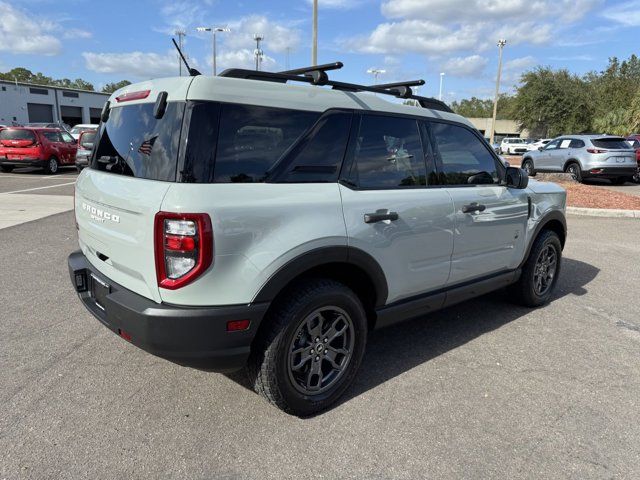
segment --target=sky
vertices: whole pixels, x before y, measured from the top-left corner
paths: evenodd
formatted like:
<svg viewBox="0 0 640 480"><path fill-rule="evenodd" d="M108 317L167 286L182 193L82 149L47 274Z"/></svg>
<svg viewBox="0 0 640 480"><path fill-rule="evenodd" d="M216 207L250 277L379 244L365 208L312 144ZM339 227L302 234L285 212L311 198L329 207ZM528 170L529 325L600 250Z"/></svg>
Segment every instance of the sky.
<svg viewBox="0 0 640 480"><path fill-rule="evenodd" d="M421 78L428 82L417 92L421 95L438 97L440 73L444 71L443 96L446 102L474 96L489 98L493 96L498 59L497 40L506 39L501 91L513 91L522 73L539 65L568 69L578 74L605 69L609 57L627 58L633 53L640 54L640 0L319 0L318 63L343 61L342 71L331 73L331 79L368 84L375 80L366 71L372 68L386 70L378 79L379 83ZM105 83L126 79L133 81L178 74L178 61L171 42L172 33L179 28L186 32L184 49L194 67L209 75L212 70L212 34L196 32L198 26L225 26L231 31L218 34L218 72L229 67L254 68L254 33L263 34L264 70L274 70L311 65L311 0L113 0L109 1L89 0L0 0L0 72L19 66L57 78L82 78L101 88Z"/></svg>

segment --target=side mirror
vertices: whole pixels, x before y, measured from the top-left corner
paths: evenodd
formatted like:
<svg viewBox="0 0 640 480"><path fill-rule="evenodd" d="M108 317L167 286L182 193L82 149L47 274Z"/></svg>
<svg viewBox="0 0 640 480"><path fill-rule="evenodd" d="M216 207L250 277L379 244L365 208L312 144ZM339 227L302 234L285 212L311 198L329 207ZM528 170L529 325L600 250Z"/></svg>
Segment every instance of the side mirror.
<svg viewBox="0 0 640 480"><path fill-rule="evenodd" d="M542 146L541 146L537 148L539 149L537 150L541 151L545 148Z"/></svg>
<svg viewBox="0 0 640 480"><path fill-rule="evenodd" d="M512 167L508 167L506 171L506 186L509 188L521 189L525 189L528 185L529 178L525 170L520 168Z"/></svg>

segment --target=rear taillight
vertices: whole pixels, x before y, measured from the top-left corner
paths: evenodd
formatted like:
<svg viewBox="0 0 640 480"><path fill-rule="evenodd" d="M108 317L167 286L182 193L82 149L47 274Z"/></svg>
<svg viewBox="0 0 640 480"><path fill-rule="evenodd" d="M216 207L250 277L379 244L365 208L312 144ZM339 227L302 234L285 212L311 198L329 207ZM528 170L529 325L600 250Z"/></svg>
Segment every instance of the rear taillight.
<svg viewBox="0 0 640 480"><path fill-rule="evenodd" d="M177 289L193 281L211 265L213 257L213 235L211 221L208 214L183 214L164 212L158 212L155 217L155 224L154 228L156 272L159 287L170 289Z"/></svg>
<svg viewBox="0 0 640 480"><path fill-rule="evenodd" d="M607 150L598 149L596 148L589 148L588 147L587 152L594 154L598 154L607 153Z"/></svg>

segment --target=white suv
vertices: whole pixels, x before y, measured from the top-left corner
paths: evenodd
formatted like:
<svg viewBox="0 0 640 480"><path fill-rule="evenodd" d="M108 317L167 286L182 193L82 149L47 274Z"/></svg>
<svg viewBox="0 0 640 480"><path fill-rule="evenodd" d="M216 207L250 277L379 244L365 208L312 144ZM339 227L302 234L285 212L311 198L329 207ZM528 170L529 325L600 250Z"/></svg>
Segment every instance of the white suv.
<svg viewBox="0 0 640 480"><path fill-rule="evenodd" d="M522 138L510 138L508 137L503 139L500 145L500 153L506 155L517 155L525 153L529 150L527 140Z"/></svg>
<svg viewBox="0 0 640 480"><path fill-rule="evenodd" d="M364 353L368 331L421 315L509 285L515 298L532 307L549 301L560 269L566 233L564 190L553 184L530 182L521 169L506 168L472 125L441 102L413 95L410 86L418 82L370 87L327 80L328 65L279 74L235 69L213 78L202 76L162 79L131 85L114 93L105 107L90 164L77 178L75 208L80 250L69 256L70 277L85 307L107 327L144 350L179 363L222 371L246 368L256 390L281 409L299 415L310 415L331 405L352 382ZM365 92L415 99L423 108L391 103Z"/></svg>

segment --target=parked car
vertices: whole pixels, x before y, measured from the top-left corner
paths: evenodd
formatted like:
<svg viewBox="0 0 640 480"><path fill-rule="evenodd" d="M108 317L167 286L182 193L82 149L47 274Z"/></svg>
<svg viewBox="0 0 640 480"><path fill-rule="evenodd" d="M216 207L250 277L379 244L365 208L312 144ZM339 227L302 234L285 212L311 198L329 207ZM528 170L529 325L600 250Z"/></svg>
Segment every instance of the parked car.
<svg viewBox="0 0 640 480"><path fill-rule="evenodd" d="M297 415L311 415L333 404L353 381L364 353L368 332L510 285L513 298L532 308L550 300L559 273L566 232L565 212L566 192L556 184L531 182L520 168L506 168L470 122L439 101L379 88L377 97L363 92L373 88L333 81L318 67L307 76L288 73L288 82L321 82L330 88L301 88L282 82L279 74L233 68L216 77L201 76L165 78L127 86L110 95L89 167L78 175L75 193L75 213L80 250L68 256L70 279L87 310L120 337L151 353L178 363L225 371L245 368L254 389L279 408ZM381 95L399 95L419 100L420 108L385 101Z"/></svg>
<svg viewBox="0 0 640 480"><path fill-rule="evenodd" d="M72 128L66 123L62 122L30 122L23 125L27 127L42 128L50 128L59 129L67 132L68 134Z"/></svg>
<svg viewBox="0 0 640 480"><path fill-rule="evenodd" d="M96 130L87 130L89 131L84 131L79 134L78 143L78 147L75 164L79 173L83 169L88 166L88 162L92 152L95 138L96 134Z"/></svg>
<svg viewBox="0 0 640 480"><path fill-rule="evenodd" d="M77 146L76 141L66 132L58 129L26 127L9 127L0 130L0 169L4 172L11 172L14 168L30 166L41 167L48 173L56 174L60 166L74 165L76 156Z"/></svg>
<svg viewBox="0 0 640 480"><path fill-rule="evenodd" d="M553 139L549 139L545 138L546 139L542 139L535 141L533 141L527 144L528 151L536 151L540 149L542 147L546 146Z"/></svg>
<svg viewBox="0 0 640 480"><path fill-rule="evenodd" d="M69 133L73 136L74 139L78 140L80 136L81 133L85 131L96 130L100 126L97 124L80 124L76 125L72 128L71 129Z"/></svg>
<svg viewBox="0 0 640 480"><path fill-rule="evenodd" d="M507 137L502 140L500 147L500 153L506 155L517 155L525 153L528 149L527 144L527 140L522 138L511 137Z"/></svg>
<svg viewBox="0 0 640 480"><path fill-rule="evenodd" d="M596 135L574 135L560 137L553 140L537 151L525 153L522 162L522 167L530 176L534 176L538 172L568 172L579 182L586 178L603 178L608 179L615 184L623 184L632 178L636 171L637 165L635 152L623 137Z"/></svg>

